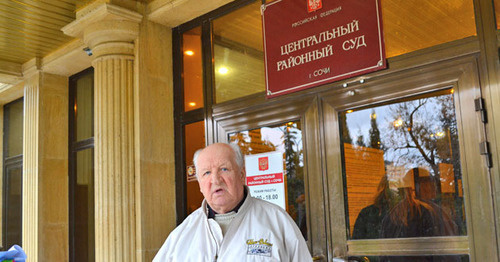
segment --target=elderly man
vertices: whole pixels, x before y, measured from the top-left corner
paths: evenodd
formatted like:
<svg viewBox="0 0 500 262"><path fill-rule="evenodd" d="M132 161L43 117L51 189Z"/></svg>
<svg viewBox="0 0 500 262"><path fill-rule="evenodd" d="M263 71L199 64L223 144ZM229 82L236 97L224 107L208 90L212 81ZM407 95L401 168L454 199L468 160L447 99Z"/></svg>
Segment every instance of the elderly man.
<svg viewBox="0 0 500 262"><path fill-rule="evenodd" d="M248 189L245 185L245 177L244 159L238 146L234 144L217 143L196 152L193 159L196 169L200 189L205 198L201 207L188 216L169 236L152 262L175 261L181 262L188 261L292 261L303 262L312 260L305 241L295 223L283 209L273 204L251 197Z"/></svg>

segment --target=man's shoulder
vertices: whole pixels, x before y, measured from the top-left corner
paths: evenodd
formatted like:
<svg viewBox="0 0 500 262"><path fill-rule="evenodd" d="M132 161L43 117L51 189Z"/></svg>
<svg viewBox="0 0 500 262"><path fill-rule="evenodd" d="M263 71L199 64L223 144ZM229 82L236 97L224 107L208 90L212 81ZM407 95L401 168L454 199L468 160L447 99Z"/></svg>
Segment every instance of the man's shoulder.
<svg viewBox="0 0 500 262"><path fill-rule="evenodd" d="M201 208L198 208L198 209L194 211L189 215L172 231L170 235L174 235L178 232L183 230L185 228L192 228L192 227L197 225L201 225L200 221L207 217L206 216Z"/></svg>
<svg viewBox="0 0 500 262"><path fill-rule="evenodd" d="M252 201L253 203L251 208L258 209L259 209L266 213L272 213L277 214L288 215L288 214L284 209L277 205L272 203L258 198L252 197Z"/></svg>
<svg viewBox="0 0 500 262"><path fill-rule="evenodd" d="M183 226L181 225L189 224L202 219L206 218L206 215L201 207L194 211L184 219L184 220L178 227Z"/></svg>

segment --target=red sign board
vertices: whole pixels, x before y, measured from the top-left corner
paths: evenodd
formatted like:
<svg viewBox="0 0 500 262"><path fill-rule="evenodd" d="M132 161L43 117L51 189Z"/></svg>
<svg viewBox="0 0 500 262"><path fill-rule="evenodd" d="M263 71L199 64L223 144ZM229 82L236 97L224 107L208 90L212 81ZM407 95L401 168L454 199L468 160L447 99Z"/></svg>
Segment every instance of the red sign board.
<svg viewBox="0 0 500 262"><path fill-rule="evenodd" d="M277 0L262 7L267 96L273 97L364 74L386 68L385 52L382 33L382 26L380 6L380 0L360 0L352 1L330 0Z"/></svg>

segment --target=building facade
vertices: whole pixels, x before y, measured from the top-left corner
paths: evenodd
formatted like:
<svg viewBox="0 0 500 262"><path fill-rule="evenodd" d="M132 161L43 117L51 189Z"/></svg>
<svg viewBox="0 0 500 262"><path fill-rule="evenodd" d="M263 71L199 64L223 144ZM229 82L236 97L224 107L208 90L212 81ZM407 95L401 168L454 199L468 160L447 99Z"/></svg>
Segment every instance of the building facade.
<svg viewBox="0 0 500 262"><path fill-rule="evenodd" d="M266 98L260 6L273 1L229 0L157 0L153 1L95 0L74 8L74 17L60 30L69 39L47 54L31 57L21 63L0 59L0 94L2 137L2 246L5 250L15 243L21 243L30 261L151 261L171 230L200 205L202 198L190 168L192 155L196 149L215 142L237 142L246 155L282 152L285 174L285 208L297 223L308 243L312 256L319 261L330 261L334 258L380 261L388 257L400 257L417 261L436 258L440 261L500 261L500 243L500 170L499 166L500 128L500 101L499 24L500 2L479 0L441 1L433 3L381 0L387 69L330 83L317 87L273 98ZM429 210L441 219L433 232L404 233L389 231L392 211L401 205L403 195L420 205L418 213ZM399 195L398 202L385 211L390 214L377 225L361 220L368 207L377 207L381 189ZM418 224L426 219L414 218Z"/></svg>

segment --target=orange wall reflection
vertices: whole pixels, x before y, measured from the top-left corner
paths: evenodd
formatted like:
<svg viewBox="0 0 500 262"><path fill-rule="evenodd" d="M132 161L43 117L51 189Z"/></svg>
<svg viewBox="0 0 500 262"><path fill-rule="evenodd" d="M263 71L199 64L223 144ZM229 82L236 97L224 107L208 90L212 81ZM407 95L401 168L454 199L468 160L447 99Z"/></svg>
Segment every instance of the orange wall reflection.
<svg viewBox="0 0 500 262"><path fill-rule="evenodd" d="M344 145L345 164L349 214L349 222L350 232L353 231L354 224L361 209L372 204L376 193L378 185L382 177L385 173L384 162L384 154L383 150L358 146L354 146L345 142Z"/></svg>

